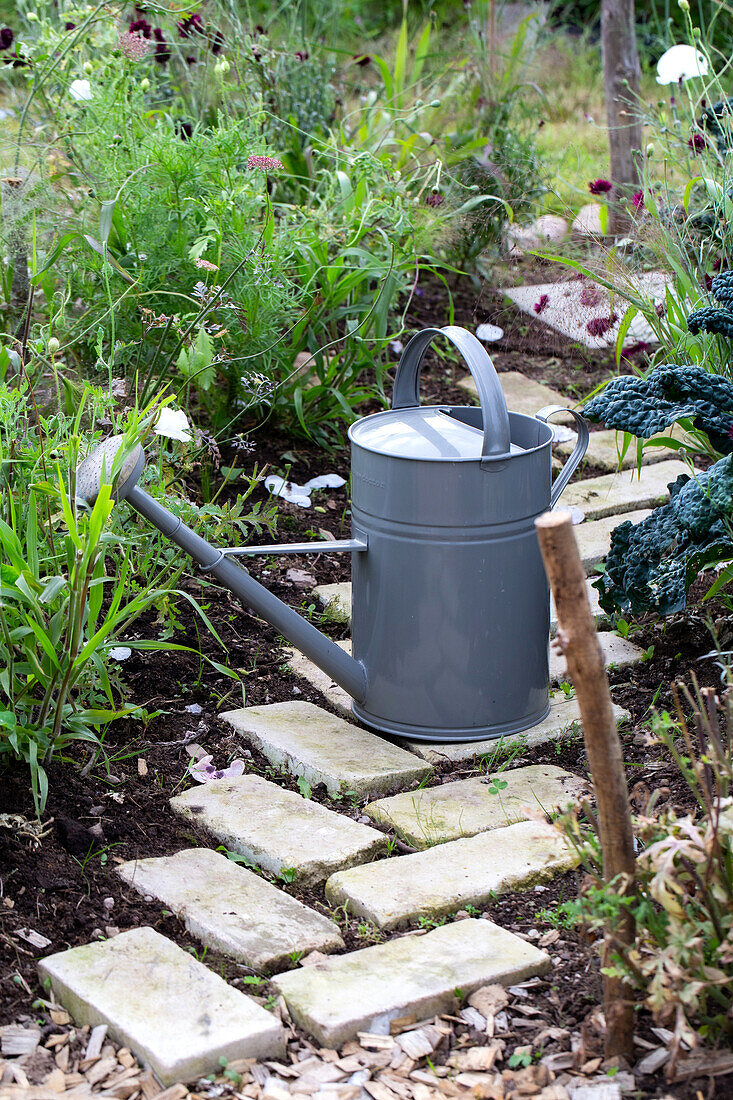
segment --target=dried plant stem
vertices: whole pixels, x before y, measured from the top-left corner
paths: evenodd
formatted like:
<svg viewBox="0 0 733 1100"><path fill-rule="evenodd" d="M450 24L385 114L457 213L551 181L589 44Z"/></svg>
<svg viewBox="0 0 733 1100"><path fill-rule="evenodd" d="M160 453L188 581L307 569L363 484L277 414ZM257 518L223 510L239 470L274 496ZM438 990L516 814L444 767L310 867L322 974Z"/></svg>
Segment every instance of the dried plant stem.
<svg viewBox="0 0 733 1100"><path fill-rule="evenodd" d="M567 659L568 673L576 691L597 805L605 883L616 881L618 894L628 894L633 886L635 863L631 817L620 742L614 717L603 656L588 601L585 575L575 539L569 512L545 513L535 522L545 567L554 595L558 618L558 642ZM621 979L605 975L604 980L604 1008L607 1026L605 1047L606 1057L622 1056L633 1059L634 999L630 986ZM625 947L633 946L635 931L633 916L624 907L614 926L605 928L604 964L608 965L614 945Z"/></svg>

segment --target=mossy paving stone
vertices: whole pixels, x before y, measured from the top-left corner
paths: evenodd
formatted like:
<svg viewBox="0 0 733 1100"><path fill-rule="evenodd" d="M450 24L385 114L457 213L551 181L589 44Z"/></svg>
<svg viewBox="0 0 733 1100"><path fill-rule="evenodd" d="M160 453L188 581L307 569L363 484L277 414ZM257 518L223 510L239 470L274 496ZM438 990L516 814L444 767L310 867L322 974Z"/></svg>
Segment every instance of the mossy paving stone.
<svg viewBox="0 0 733 1100"><path fill-rule="evenodd" d="M369 796L396 791L427 777L431 771L430 765L420 762L411 754L379 736L307 702L293 701L224 712L221 716L273 764L305 779L311 787L323 782L332 798L351 791L360 796Z"/></svg>
<svg viewBox="0 0 733 1100"><path fill-rule="evenodd" d="M280 1057L285 1053L286 1035L280 1021L242 993L231 986L188 953L149 927L124 932L111 939L78 947L45 958L38 966L41 982L49 981L51 992L79 1025L108 1024L111 1037L131 1049L135 1056L152 1069L164 1085L197 1078L220 1068L221 1059Z"/></svg>
<svg viewBox="0 0 733 1100"><path fill-rule="evenodd" d="M388 839L381 833L255 775L213 780L171 799L170 804L174 811L204 827L228 848L266 871L294 876L300 884L310 885L323 881L336 869L375 858L386 850Z"/></svg>
<svg viewBox="0 0 733 1100"><path fill-rule="evenodd" d="M490 776L476 777L404 793L370 803L365 808L365 814L380 825L392 827L405 842L421 850L432 846L508 825L544 811L548 812L580 800L590 794L589 784L563 769L550 765L531 765L522 768L499 770Z"/></svg>
<svg viewBox="0 0 733 1100"><path fill-rule="evenodd" d="M326 952L343 949L344 943L334 923L277 888L255 873L208 849L184 849L172 856L129 861L118 866L117 873L143 895L152 895L178 914L191 934L207 947L239 961L259 972L286 966L295 953Z"/></svg>
<svg viewBox="0 0 733 1100"><path fill-rule="evenodd" d="M368 919L380 929L393 929L422 918L437 918L471 906L482 906L498 893L526 888L542 883L557 873L573 868L578 860L556 828L542 821L522 821L516 824L441 844L423 851L337 872L326 881L325 891L328 901L335 906L346 905L350 913Z"/></svg>
<svg viewBox="0 0 733 1100"><path fill-rule="evenodd" d="M422 936L405 937L326 960L272 979L274 987L283 995L293 1019L325 1046L336 1047L361 1031L388 1032L389 1020L408 1015L422 1018L455 1008L457 989L463 996L486 984L499 983L510 985L551 969L549 955L487 920L464 920L435 929Z"/></svg>

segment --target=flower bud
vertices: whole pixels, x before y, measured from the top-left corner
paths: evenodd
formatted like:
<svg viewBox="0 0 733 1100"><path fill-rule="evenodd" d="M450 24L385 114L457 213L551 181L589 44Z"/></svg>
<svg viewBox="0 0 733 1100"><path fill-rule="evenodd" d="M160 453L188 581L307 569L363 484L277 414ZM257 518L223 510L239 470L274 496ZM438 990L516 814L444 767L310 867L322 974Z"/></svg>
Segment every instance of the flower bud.
<svg viewBox="0 0 733 1100"><path fill-rule="evenodd" d="M217 63L215 67L215 71L220 75L224 75L229 72L231 67L229 61L225 58L221 58Z"/></svg>
<svg viewBox="0 0 733 1100"><path fill-rule="evenodd" d="M432 108L437 108L441 106L441 100L439 99L434 99L434 100L430 102L429 106Z"/></svg>
<svg viewBox="0 0 733 1100"><path fill-rule="evenodd" d="M148 78L143 78L140 83L140 88L143 93L147 92L150 87L150 82Z"/></svg>
<svg viewBox="0 0 733 1100"><path fill-rule="evenodd" d="M649 157L653 156L654 152L654 147L653 143L649 143L646 148L646 156Z"/></svg>
<svg viewBox="0 0 733 1100"><path fill-rule="evenodd" d="M678 7L684 12L689 12L690 8L689 0L678 0Z"/></svg>
<svg viewBox="0 0 733 1100"><path fill-rule="evenodd" d="M84 71L87 75L91 75L94 71L94 66L90 61L85 62L83 67Z"/></svg>
<svg viewBox="0 0 733 1100"><path fill-rule="evenodd" d="M40 20L36 12L31 11L26 13L26 18L28 22L36 22Z"/></svg>
<svg viewBox="0 0 733 1100"><path fill-rule="evenodd" d="M55 337L50 337L47 342L47 349L48 353L52 356L56 354L59 350L60 346L59 340Z"/></svg>

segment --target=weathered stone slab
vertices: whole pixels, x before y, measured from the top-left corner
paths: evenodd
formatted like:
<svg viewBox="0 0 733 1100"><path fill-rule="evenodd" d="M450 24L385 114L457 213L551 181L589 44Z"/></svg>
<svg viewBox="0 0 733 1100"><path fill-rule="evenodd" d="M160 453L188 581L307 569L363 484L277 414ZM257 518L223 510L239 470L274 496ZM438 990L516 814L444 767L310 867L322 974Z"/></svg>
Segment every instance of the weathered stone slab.
<svg viewBox="0 0 733 1100"><path fill-rule="evenodd" d="M321 691L332 706L346 717L351 717L351 699L348 694L307 658L296 650L286 650L291 669ZM611 632L604 631L599 634L599 639L604 655L606 666L625 667L636 663L641 660L643 652L639 647ZM556 684L567 679L566 660L551 647L549 662L550 684ZM345 640L338 643L346 652L351 653L351 640ZM583 524L575 529L576 535L587 525ZM646 513L635 513L641 515Z"/></svg>
<svg viewBox="0 0 733 1100"><path fill-rule="evenodd" d="M244 775L237 778L214 780L173 797L169 802L174 811L204 827L230 849L260 867L275 874L290 870L297 874L297 881L307 884L321 882L337 869L372 859L386 849L387 838L377 831L254 775Z"/></svg>
<svg viewBox="0 0 733 1100"><path fill-rule="evenodd" d="M423 851L337 872L326 881L325 890L328 901L335 906L346 905L351 914L365 918L383 929L392 929L423 917L437 917L454 912L468 905L480 906L487 903L494 894L531 887L575 866L578 859L555 827L540 821L522 821L511 825L441 844Z"/></svg>
<svg viewBox="0 0 733 1100"><path fill-rule="evenodd" d="M364 795L388 793L405 787L429 774L430 766L420 762L409 752L308 702L294 701L240 709L223 713L222 717L259 750L272 763L306 779L312 787L322 782L333 797L351 791Z"/></svg>
<svg viewBox="0 0 733 1100"><path fill-rule="evenodd" d="M688 468L680 461L670 460L644 466L639 477L636 470L619 472L581 481L572 481L564 491L559 508L579 507L584 513L587 520L595 520L615 514L620 515L630 511L654 507L669 500L668 484L675 481L680 474L689 474Z"/></svg>
<svg viewBox="0 0 733 1100"><path fill-rule="evenodd" d="M614 347L622 320L629 304L617 296L612 300L606 289L588 279L573 278L564 282L507 288L504 293L518 308L572 340L591 348ZM646 272L634 276L634 293L656 303L664 301L668 276L661 272ZM657 343L656 335L641 314L637 314L632 320L626 338L626 345L639 341L651 344ZM602 329L597 326L594 333L592 322L597 319L612 322ZM546 300L539 315L534 308L544 296ZM573 230L577 228L574 221Z"/></svg>
<svg viewBox="0 0 733 1100"><path fill-rule="evenodd" d="M317 690L321 692L336 711L348 719L352 716L351 707L351 698L346 691L333 681L328 675L305 656L297 650L292 648L285 650L287 661L290 668L294 673L310 682ZM352 648L350 639L336 642L340 647L350 654Z"/></svg>
<svg viewBox="0 0 733 1100"><path fill-rule="evenodd" d="M234 958L259 971L284 966L294 952L331 951L343 948L344 944L334 923L277 888L255 873L236 864L223 855L207 849L198 848L181 851L172 856L129 861L118 866L117 873L143 895L152 895L180 917L191 934L211 949Z"/></svg>
<svg viewBox="0 0 733 1100"><path fill-rule="evenodd" d="M549 405L558 405L569 407L575 402L545 385L518 372L510 371L499 373L499 379L509 411L533 416L543 407ZM459 379L458 385L478 400L478 391L472 375Z"/></svg>
<svg viewBox="0 0 733 1100"><path fill-rule="evenodd" d="M278 1020L245 995L231 986L193 957L148 926L124 932L111 939L82 946L44 958L38 966L41 983L49 979L53 996L67 1009L78 1026L108 1024L109 1035L151 1068L165 1086L220 1071L221 1060L279 1058L285 1054L286 1033Z"/></svg>
<svg viewBox="0 0 733 1100"><path fill-rule="evenodd" d="M393 828L404 841L421 850L432 846L505 826L523 820L539 811L550 811L587 796L590 792L588 782L554 765L540 764L497 772L493 778L500 784L499 790L488 776L471 778L403 793L373 802L363 811L377 823Z"/></svg>
<svg viewBox="0 0 733 1100"><path fill-rule="evenodd" d="M384 1031L391 1019L413 1014L418 1019L454 1009L457 988L464 996L487 984L512 985L533 975L546 973L552 966L547 954L487 920L466 919L434 929L422 937L399 937L389 942L346 954L276 977L273 982L296 1022L326 1047L336 1048L359 1032Z"/></svg>
<svg viewBox="0 0 733 1100"><path fill-rule="evenodd" d="M318 585L313 591L319 602L324 609L324 616L329 620L336 623L349 623L352 617L351 586L349 582L341 582L332 584Z"/></svg>
<svg viewBox="0 0 733 1100"><path fill-rule="evenodd" d="M591 572L605 557L610 548L611 532L623 522L630 521L635 525L651 514L650 510L644 509L609 516L575 525L573 530L583 564L587 573Z"/></svg>
<svg viewBox="0 0 733 1100"><path fill-rule="evenodd" d="M406 747L430 762L436 764L444 761L459 762L470 760L477 756L493 757L519 740L529 748L568 736L575 726L580 731L580 715L577 700L558 693L551 700L550 713L544 721L520 733L474 742L444 742L440 743L408 742ZM628 712L614 705L614 713L619 723L629 718Z"/></svg>
<svg viewBox="0 0 733 1100"><path fill-rule="evenodd" d="M644 654L643 650L632 643L627 639L608 631L600 631L598 637L604 657L605 668L615 667L623 668L640 662ZM550 651L549 666L550 680L551 684L557 684L568 680L566 658L552 647Z"/></svg>

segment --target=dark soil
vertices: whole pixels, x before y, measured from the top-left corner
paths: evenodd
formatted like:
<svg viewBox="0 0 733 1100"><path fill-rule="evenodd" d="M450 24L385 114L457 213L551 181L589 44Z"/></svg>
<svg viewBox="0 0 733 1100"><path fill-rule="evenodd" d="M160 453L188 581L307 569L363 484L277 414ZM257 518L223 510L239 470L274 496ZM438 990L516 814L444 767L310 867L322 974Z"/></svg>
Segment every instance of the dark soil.
<svg viewBox="0 0 733 1100"><path fill-rule="evenodd" d="M101 754L91 755L89 746L74 746L52 765L48 803L43 818L50 829L39 845L24 833L17 818L0 819L0 1024L22 1017L39 994L35 968L38 957L147 923L188 949L198 950L180 922L155 903L148 903L115 876L115 864L132 858L167 854L211 840L190 823L181 823L168 808L169 797L189 785L187 742L197 741L221 764L243 755L249 768L295 790L293 777L275 772L259 754L248 749L217 716L218 710L298 698L331 709L320 693L285 669L281 639L275 630L238 605L232 596L192 574L183 582L189 594L204 604L224 648L198 623L187 601L180 602L176 640L199 646L205 658L221 662L241 675L241 687L193 652L134 652L119 668L131 700L148 708L146 721L120 720L107 729ZM661 801L683 812L691 809L689 792L661 749L645 736L642 725L651 705L671 707L670 684L693 671L701 684L719 686L720 670L708 655L713 646L705 611L694 605L691 611L662 622L651 618L634 625L634 640L650 651L646 663L611 674L613 700L630 711L632 722L622 735L628 776L637 809L643 812L650 789L664 785ZM505 306L499 292L475 293L467 279L453 285L454 322L472 327L485 319L504 327L506 336L491 349L498 370L519 370L579 399L615 371L614 358L568 347L541 324ZM601 999L597 949L573 932L564 931L550 950L556 964L549 981L532 988L527 1005L535 1003L552 1026L576 1030ZM247 565L277 596L313 615L311 584L294 581L288 571L305 570L322 583L348 578L348 555L252 558ZM255 458L301 482L329 470L349 476L347 449L327 454L308 443L269 430L256 439ZM547 933L553 926L538 912L576 895L580 876L569 873L537 892L501 897L485 910L488 917L521 934ZM338 538L349 534L348 492L346 488L322 492L308 512L283 502L274 541L302 541L317 527ZM426 402L465 404L465 394L455 384L462 370L452 361L431 353L425 363L422 388ZM584 775L587 769L582 739L576 736L524 753L511 764L550 762ZM35 819L26 770L10 765L0 780L0 814ZM449 320L444 287L428 281L413 303L408 325L443 324ZM649 1079L647 1096L695 1097L698 1087L709 1098L727 1096L725 1079L674 1087ZM385 937L352 919L342 928L349 950ZM733 619L722 604L711 610L724 649L733 634ZM322 892L277 883L319 910L328 911ZM206 955L236 985L249 973L245 967ZM435 783L469 775L474 767L443 765L436 770ZM312 797L358 818L361 806L332 801L317 787ZM137 624L136 637L155 637L160 629L153 613ZM31 929L51 941L39 951L18 934ZM517 1045L531 1041L531 1029L512 1038ZM322 624L335 637L345 636L345 628ZM642 1015L640 1035L649 1039L649 1020Z"/></svg>

